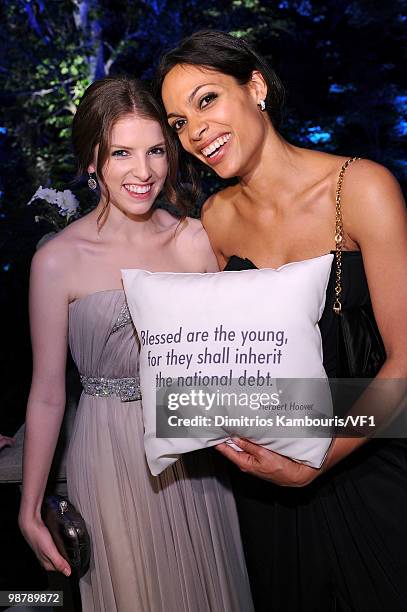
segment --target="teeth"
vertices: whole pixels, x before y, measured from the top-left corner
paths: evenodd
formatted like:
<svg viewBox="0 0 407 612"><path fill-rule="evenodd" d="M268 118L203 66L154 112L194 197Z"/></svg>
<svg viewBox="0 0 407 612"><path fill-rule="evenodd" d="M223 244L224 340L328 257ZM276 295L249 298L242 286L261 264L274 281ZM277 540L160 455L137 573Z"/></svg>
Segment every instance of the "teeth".
<svg viewBox="0 0 407 612"><path fill-rule="evenodd" d="M228 133L220 137L215 140L207 147L201 150L202 154L207 157L218 149L230 139L231 135L232 134Z"/></svg>
<svg viewBox="0 0 407 612"><path fill-rule="evenodd" d="M131 192L133 192L139 194L144 194L150 191L151 189L151 185L139 186L140 185L128 184L124 185L125 189Z"/></svg>

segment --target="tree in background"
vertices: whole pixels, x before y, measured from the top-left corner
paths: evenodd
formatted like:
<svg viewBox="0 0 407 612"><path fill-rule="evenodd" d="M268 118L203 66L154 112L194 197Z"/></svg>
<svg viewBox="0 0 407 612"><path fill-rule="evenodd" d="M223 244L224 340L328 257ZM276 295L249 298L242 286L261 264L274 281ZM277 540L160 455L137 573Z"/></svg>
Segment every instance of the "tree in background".
<svg viewBox="0 0 407 612"><path fill-rule="evenodd" d="M2 22L6 24L0 36L0 46L4 58L0 71L3 103L6 107L4 120L10 156L5 159L4 192L11 176L9 197L13 198L17 187L21 204L29 199L37 185L63 187L72 177L72 161L69 139L70 123L78 101L89 83L106 75L125 73L148 79L152 77L160 52L173 46L184 36L199 29L218 28L248 38L277 68L288 88L288 107L284 133L291 141L328 150L362 154L390 165L400 176L402 167L400 141L406 130L406 92L402 90L401 57L402 35L407 19L401 0L392 0L383 6L368 1L300 0L263 1L259 0L228 0L220 6L213 0L202 3L196 0L149 0L129 3L125 0L19 0L3 3Z"/></svg>

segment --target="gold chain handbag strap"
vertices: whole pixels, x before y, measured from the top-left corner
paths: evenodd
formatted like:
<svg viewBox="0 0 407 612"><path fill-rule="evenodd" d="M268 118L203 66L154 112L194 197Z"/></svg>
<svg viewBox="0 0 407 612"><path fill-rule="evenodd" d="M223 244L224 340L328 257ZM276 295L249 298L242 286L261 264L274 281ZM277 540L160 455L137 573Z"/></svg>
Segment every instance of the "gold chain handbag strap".
<svg viewBox="0 0 407 612"><path fill-rule="evenodd" d="M341 286L342 264L342 249L344 237L344 233L341 206L341 195L342 185L346 169L353 162L359 159L359 157L354 157L347 160L342 167L338 179L336 191L336 203L335 226L335 255L336 269L335 292L335 300L333 306L334 313L340 316L342 307L341 300L342 284Z"/></svg>

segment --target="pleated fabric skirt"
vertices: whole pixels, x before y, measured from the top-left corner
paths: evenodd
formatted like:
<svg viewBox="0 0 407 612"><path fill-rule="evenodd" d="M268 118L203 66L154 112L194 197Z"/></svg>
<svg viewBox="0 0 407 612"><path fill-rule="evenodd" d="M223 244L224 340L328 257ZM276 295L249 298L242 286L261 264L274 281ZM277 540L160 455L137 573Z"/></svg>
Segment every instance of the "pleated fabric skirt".
<svg viewBox="0 0 407 612"><path fill-rule="evenodd" d="M235 504L225 471L214 451L199 451L178 462L158 477L151 476L144 456L142 412L141 401L122 402L118 399L94 397L82 394L67 457L68 496L85 519L90 534L92 550L90 568L80 581L83 612L251 612L253 608L241 541Z"/></svg>

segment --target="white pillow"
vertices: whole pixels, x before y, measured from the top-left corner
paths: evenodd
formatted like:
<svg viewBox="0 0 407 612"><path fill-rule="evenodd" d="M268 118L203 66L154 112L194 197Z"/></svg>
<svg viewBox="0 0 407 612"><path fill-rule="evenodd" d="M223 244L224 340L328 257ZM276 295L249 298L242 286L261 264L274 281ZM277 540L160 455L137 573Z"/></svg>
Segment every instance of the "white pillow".
<svg viewBox="0 0 407 612"><path fill-rule="evenodd" d="M313 426L318 424L317 418L332 414L332 405L325 371L322 364L322 345L318 322L325 306L325 294L333 258L329 255L287 264L277 269L244 270L213 273L152 273L141 270L122 270L123 283L131 315L140 339L140 379L145 430L145 450L151 472L156 475L177 460L180 454L231 440L230 436L244 436L277 452L314 467L320 467L331 441L330 433L316 434ZM236 392L237 407L228 406L228 395L219 396L228 392ZM264 404L257 409L253 408L255 392L269 393L256 403ZM299 427L290 430L288 418L300 418ZM216 415L224 415L224 419L215 419ZM187 393L182 397L176 397L179 392ZM195 421L184 421L196 416ZM254 420L241 419L245 416Z"/></svg>

